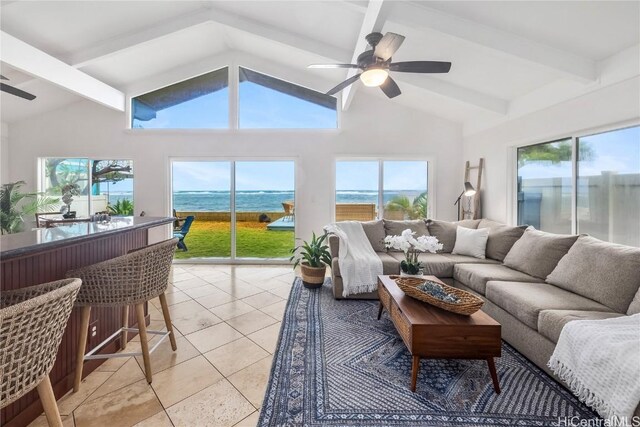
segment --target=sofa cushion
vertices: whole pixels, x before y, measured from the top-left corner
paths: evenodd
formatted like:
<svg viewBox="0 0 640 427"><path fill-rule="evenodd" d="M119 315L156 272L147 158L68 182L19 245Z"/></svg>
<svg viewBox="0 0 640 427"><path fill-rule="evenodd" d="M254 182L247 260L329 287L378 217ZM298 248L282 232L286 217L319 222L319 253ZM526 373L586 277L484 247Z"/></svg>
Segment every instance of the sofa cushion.
<svg viewBox="0 0 640 427"><path fill-rule="evenodd" d="M375 252L380 258L382 262L384 275L395 275L399 274L400 270L400 262L396 259L392 257L386 252ZM338 259L337 257L332 259L332 265L331 265L334 275L341 276Z"/></svg>
<svg viewBox="0 0 640 427"><path fill-rule="evenodd" d="M452 278L455 265L461 263L475 263L498 264L498 262L494 260L474 258L469 256L461 255L438 253L420 253L418 256L419 261L422 263L424 275L432 275L441 279L444 278ZM400 252L388 252L388 254L400 262L404 259L404 253Z"/></svg>
<svg viewBox="0 0 640 427"><path fill-rule="evenodd" d="M375 220L371 221L367 221L361 222L364 231L367 237L370 242L372 247L375 252L386 252L386 248L384 243L385 233L385 229L383 220Z"/></svg>
<svg viewBox="0 0 640 427"><path fill-rule="evenodd" d="M599 320L622 316L622 314L609 312L573 310L542 310L539 314L537 328L538 332L557 344L559 337L564 325L573 320Z"/></svg>
<svg viewBox="0 0 640 427"><path fill-rule="evenodd" d="M480 221L481 220L464 220L456 222L452 222L428 219L426 223L430 234L438 238L439 242L443 244L443 249L438 252L447 253L451 253L455 245L456 235L456 230L458 226L472 229L476 229Z"/></svg>
<svg viewBox="0 0 640 427"><path fill-rule="evenodd" d="M500 264L457 264L454 268L454 279L482 295L486 295L486 283L491 280L495 280L519 282L544 282L542 280L510 268Z"/></svg>
<svg viewBox="0 0 640 427"><path fill-rule="evenodd" d="M504 259L504 265L541 279L546 279L556 266L562 257L567 253L578 237L577 235L564 235L542 232L529 227L523 234L520 239L516 241Z"/></svg>
<svg viewBox="0 0 640 427"><path fill-rule="evenodd" d="M469 229L465 227L457 227L456 232L456 239L452 253L453 254L465 255L481 259L485 259L486 258L485 254L489 232L488 228L478 229Z"/></svg>
<svg viewBox="0 0 640 427"><path fill-rule="evenodd" d="M582 235L577 240L548 277L546 281L559 287L599 302L620 313L626 313L640 286L640 248L621 245L605 242L590 236Z"/></svg>
<svg viewBox="0 0 640 427"><path fill-rule="evenodd" d="M519 226L513 227L494 221L486 219L482 219L478 225L478 229L485 228L489 228L489 235L485 253L486 257L500 261L503 261L505 257L515 243L523 234L527 226Z"/></svg>
<svg viewBox="0 0 640 427"><path fill-rule="evenodd" d="M486 285L486 296L488 300L515 316L523 323L532 328L537 330L539 313L543 310L555 309L560 310L581 310L611 312L609 308L599 303L576 294L548 284L507 281L489 281Z"/></svg>
<svg viewBox="0 0 640 427"><path fill-rule="evenodd" d="M629 315L639 314L640 312L640 288L629 306L627 313Z"/></svg>

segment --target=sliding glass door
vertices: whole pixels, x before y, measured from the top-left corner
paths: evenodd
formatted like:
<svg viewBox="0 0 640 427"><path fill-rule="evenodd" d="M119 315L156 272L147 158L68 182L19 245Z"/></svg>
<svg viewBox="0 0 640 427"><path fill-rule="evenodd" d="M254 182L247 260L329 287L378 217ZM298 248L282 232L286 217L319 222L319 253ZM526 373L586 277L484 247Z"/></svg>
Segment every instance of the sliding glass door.
<svg viewBox="0 0 640 427"><path fill-rule="evenodd" d="M211 161L173 160L172 165L172 197L174 213L180 220L176 224L176 232L182 231L187 251L177 251L176 259L280 259L287 258L294 243L295 218L294 161ZM191 215L195 220L187 230L179 230Z"/></svg>

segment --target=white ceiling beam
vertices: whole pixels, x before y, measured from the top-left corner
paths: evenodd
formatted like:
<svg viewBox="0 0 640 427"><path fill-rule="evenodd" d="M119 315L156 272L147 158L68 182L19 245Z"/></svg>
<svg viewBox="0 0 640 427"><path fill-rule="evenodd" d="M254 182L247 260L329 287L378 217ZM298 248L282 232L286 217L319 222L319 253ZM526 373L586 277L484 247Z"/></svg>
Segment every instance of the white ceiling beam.
<svg viewBox="0 0 640 427"><path fill-rule="evenodd" d="M120 91L98 80L38 49L0 30L0 44L1 60L12 67L40 79L45 80L88 99L118 111L125 111L125 95Z"/></svg>
<svg viewBox="0 0 640 427"><path fill-rule="evenodd" d="M102 43L79 52L74 53L63 59L73 66L79 68L129 49L170 35L196 26L213 22L261 37L269 39L294 48L308 51L332 61L347 62L352 52L330 45L323 41L314 40L299 34L290 33L279 28L269 25L231 13L208 7L155 25L142 30L113 38Z"/></svg>
<svg viewBox="0 0 640 427"><path fill-rule="evenodd" d="M351 55L350 51L326 43L326 41L320 41L298 34L286 31L281 28L262 23L257 21L234 14L213 8L211 11L210 17L212 21L248 33L286 45L293 48L308 51L329 60L340 62L348 61Z"/></svg>
<svg viewBox="0 0 640 427"><path fill-rule="evenodd" d="M67 63L72 65L73 67L80 68L129 49L152 41L186 29L210 22L209 10L204 9L199 10L199 11L183 15L146 28L142 30L114 37L94 46L71 54L62 58Z"/></svg>
<svg viewBox="0 0 640 427"><path fill-rule="evenodd" d="M542 66L566 76L582 82L594 82L597 78L597 69L595 61L549 46L473 21L457 17L423 5L403 2L397 2L392 15L389 20L418 29L431 29L493 50L500 53Z"/></svg>
<svg viewBox="0 0 640 427"><path fill-rule="evenodd" d="M403 73L393 73L393 77L399 84L401 90L406 89L402 86L409 85L436 94L447 97L466 104L494 113L505 115L508 113L509 105L509 101L480 92L460 86L435 78L423 74Z"/></svg>
<svg viewBox="0 0 640 427"><path fill-rule="evenodd" d="M366 50L368 45L365 38L369 33L377 31L381 31L390 9L390 4L389 0L386 3L382 0L370 0L368 4L354 49L350 63L357 64L357 59L360 54ZM358 80L356 82L346 87L342 92L341 98L342 100L342 109L347 110L360 83ZM354 76L358 71L353 69L349 69L346 76L345 80Z"/></svg>

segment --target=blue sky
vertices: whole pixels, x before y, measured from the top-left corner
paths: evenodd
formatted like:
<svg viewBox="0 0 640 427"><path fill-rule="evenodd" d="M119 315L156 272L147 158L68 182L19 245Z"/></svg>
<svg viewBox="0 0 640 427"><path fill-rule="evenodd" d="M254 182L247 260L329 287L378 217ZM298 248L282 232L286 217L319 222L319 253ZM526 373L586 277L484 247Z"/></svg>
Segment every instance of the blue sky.
<svg viewBox="0 0 640 427"><path fill-rule="evenodd" d="M422 161L384 161L384 190L402 190L425 191L427 184L427 171L426 162ZM336 191L363 190L377 191L378 187L378 161L338 161L336 164Z"/></svg>
<svg viewBox="0 0 640 427"><path fill-rule="evenodd" d="M260 191L293 191L295 179L294 161L254 162L243 161L236 163L236 191L243 191L255 190ZM173 162L173 191L229 191L231 182L230 177L230 162L199 162Z"/></svg>
<svg viewBox="0 0 640 427"><path fill-rule="evenodd" d="M640 174L640 126L579 138L579 142L588 143L593 152L593 158L588 161L579 161L579 176L589 176L600 175L602 171L614 171L620 174ZM572 171L571 162L562 162L555 164L548 162L532 162L518 169L519 175L527 179L553 177L572 177Z"/></svg>

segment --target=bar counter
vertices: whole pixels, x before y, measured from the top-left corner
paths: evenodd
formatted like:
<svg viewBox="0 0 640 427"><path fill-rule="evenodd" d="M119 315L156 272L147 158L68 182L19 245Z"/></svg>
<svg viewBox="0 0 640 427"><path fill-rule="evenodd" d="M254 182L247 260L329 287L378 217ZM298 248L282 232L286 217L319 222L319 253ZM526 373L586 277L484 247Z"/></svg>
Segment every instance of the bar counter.
<svg viewBox="0 0 640 427"><path fill-rule="evenodd" d="M109 223L85 222L0 236L0 291L20 288L64 278L67 271L124 255L130 250L140 248L165 238L174 219L170 217L113 217ZM72 388L76 350L80 323L80 310L74 309L67 325L50 377L56 398L60 398ZM0 425L8 427L25 426L43 412L37 392L34 390L1 411ZM121 308L99 308L91 310L90 329L96 327L96 334L90 333L88 342L87 351L93 348L118 329L121 321ZM85 361L84 377L99 366L104 360ZM117 339L100 351L106 353L115 352L120 343ZM133 309L129 320L130 326L136 323Z"/></svg>

